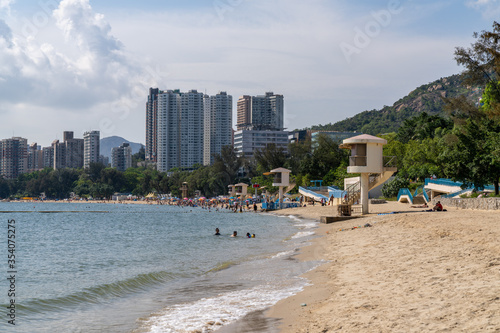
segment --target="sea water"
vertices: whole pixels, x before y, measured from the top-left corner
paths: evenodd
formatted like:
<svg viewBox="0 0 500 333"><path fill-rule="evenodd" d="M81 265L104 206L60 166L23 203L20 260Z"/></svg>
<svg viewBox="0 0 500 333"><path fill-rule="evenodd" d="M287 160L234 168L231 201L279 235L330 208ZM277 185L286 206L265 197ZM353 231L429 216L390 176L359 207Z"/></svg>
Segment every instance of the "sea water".
<svg viewBox="0 0 500 333"><path fill-rule="evenodd" d="M4 233L0 248L0 271L6 276L0 280L1 309L0 331L25 332L210 332L235 321L252 312L266 309L282 299L299 292L308 282L299 276L319 263L317 262L298 262L293 256L312 236L316 223L291 217L282 217L254 212L234 213L226 210L210 211L196 207L181 207L161 205L64 203L0 203L0 209ZM9 220L15 220L15 299L16 309L15 326L8 323L7 307L12 297L8 297L7 226ZM256 234L256 238L245 238L247 232ZM215 228L220 228L221 236L214 236ZM236 230L239 237L229 237Z"/></svg>

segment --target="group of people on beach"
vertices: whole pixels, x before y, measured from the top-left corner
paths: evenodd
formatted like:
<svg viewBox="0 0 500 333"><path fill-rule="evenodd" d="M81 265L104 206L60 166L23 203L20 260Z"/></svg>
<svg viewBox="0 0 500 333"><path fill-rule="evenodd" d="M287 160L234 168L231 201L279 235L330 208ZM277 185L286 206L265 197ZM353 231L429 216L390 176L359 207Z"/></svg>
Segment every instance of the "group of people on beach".
<svg viewBox="0 0 500 333"><path fill-rule="evenodd" d="M443 207L439 200L434 207L432 209L426 210L427 212L440 211L447 211ZM412 208L426 208L430 207L426 204L428 203L423 203L425 204L413 206L409 206Z"/></svg>
<svg viewBox="0 0 500 333"><path fill-rule="evenodd" d="M255 234L246 233L246 238L255 238ZM219 228L216 228L215 230L215 234L213 235L217 236L221 236ZM230 237L238 237L237 232L238 231L233 231L233 232Z"/></svg>

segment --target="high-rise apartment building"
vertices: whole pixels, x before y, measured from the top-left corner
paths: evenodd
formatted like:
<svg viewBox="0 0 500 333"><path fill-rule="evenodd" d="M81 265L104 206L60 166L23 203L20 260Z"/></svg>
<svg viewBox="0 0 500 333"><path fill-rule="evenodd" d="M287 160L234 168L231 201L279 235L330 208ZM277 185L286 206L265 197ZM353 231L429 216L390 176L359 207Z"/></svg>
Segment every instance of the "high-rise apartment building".
<svg viewBox="0 0 500 333"><path fill-rule="evenodd" d="M214 161L214 154L220 153L223 147L232 145L232 96L227 94L226 92L221 92L214 96L205 95L204 100L204 107L205 111L204 122L204 150L203 165L211 165Z"/></svg>
<svg viewBox="0 0 500 333"><path fill-rule="evenodd" d="M146 161L157 162L157 144L158 108L158 95L164 92L156 88L150 88L148 98L146 104L146 138L145 157Z"/></svg>
<svg viewBox="0 0 500 333"><path fill-rule="evenodd" d="M100 132L95 130L93 131L89 131L84 133L84 168L88 168L90 165L90 163L98 163L100 154Z"/></svg>
<svg viewBox="0 0 500 333"><path fill-rule="evenodd" d="M204 135L204 94L195 90L190 90L189 92L181 94L180 131L180 166L185 167L191 167L196 164L203 165L203 151L204 147L203 143Z"/></svg>
<svg viewBox="0 0 500 333"><path fill-rule="evenodd" d="M83 166L84 158L84 140L74 138L74 133L71 131L64 131L63 134L63 142L56 140L53 141L52 146L54 151L53 166L54 169L71 168L80 168Z"/></svg>
<svg viewBox="0 0 500 333"><path fill-rule="evenodd" d="M53 146L49 146L47 147L43 147L42 151L43 157L43 167L46 168L46 167L53 168L54 166L54 150Z"/></svg>
<svg viewBox="0 0 500 333"><path fill-rule="evenodd" d="M40 170L44 168L43 159L43 152L40 147L37 143L33 143L29 145L28 150L28 173Z"/></svg>
<svg viewBox="0 0 500 333"><path fill-rule="evenodd" d="M158 95L157 117L158 121L157 128L157 170L162 171L167 171L175 167L180 167L180 128L179 124L181 104L181 93L177 89L176 91L168 90Z"/></svg>
<svg viewBox="0 0 500 333"><path fill-rule="evenodd" d="M240 98L237 103L237 129L240 130L246 129L247 130L270 130L279 131L284 129L284 100L283 95L277 95L272 92L268 92L264 95L254 96L249 96L245 95Z"/></svg>
<svg viewBox="0 0 500 333"><path fill-rule="evenodd" d="M112 148L112 161L111 166L119 171L125 172L124 171L132 166L132 149L129 143L123 143L121 146Z"/></svg>
<svg viewBox="0 0 500 333"><path fill-rule="evenodd" d="M251 96L247 95L244 95L239 98L237 102L237 123L236 125L238 130L244 129L249 127L250 125L251 127L251 118L252 120L251 113Z"/></svg>
<svg viewBox="0 0 500 333"><path fill-rule="evenodd" d="M223 91L215 96L208 96L194 89L184 93L177 90L160 91L157 97L157 135L156 139L157 145L157 171L167 171L176 167L189 168L196 164L210 164L213 160L212 155L219 152L223 146L231 144L232 132L231 128L232 118L232 97Z"/></svg>
<svg viewBox="0 0 500 333"><path fill-rule="evenodd" d="M14 137L10 139L3 139L0 143L0 175L7 179L13 179L17 178L20 174L28 172L28 148L27 139L19 137Z"/></svg>

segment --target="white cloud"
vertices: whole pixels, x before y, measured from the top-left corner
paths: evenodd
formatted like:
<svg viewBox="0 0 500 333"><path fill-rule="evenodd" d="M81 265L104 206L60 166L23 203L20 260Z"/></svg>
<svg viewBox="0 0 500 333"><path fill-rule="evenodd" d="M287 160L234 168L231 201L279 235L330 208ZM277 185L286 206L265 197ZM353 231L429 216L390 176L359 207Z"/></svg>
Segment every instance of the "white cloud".
<svg viewBox="0 0 500 333"><path fill-rule="evenodd" d="M6 9L8 10L10 9L10 5L15 1L13 0L0 0L0 10Z"/></svg>
<svg viewBox="0 0 500 333"><path fill-rule="evenodd" d="M155 76L148 73L134 57L126 52L122 43L111 34L111 27L106 21L103 15L94 13L88 0L63 0L53 12L53 18L41 27L32 24L35 28L12 31L5 21L0 19L0 114L4 117L15 118L27 110L32 110L32 118L37 126L46 126L44 142L51 142L45 138L65 130L73 130L69 126L77 127L75 132L91 129L101 129L104 135L110 135L127 119L136 123L139 118L134 119L134 108L142 104L147 87L156 84ZM59 38L55 44L44 42L40 35L51 26L59 28ZM135 91L139 87L144 92L140 98ZM56 118L45 117L51 109L51 115L58 114Z"/></svg>
<svg viewBox="0 0 500 333"><path fill-rule="evenodd" d="M488 19L496 18L500 13L500 0L467 0L466 2L467 6L468 6L477 10L482 13L483 17L487 18Z"/></svg>

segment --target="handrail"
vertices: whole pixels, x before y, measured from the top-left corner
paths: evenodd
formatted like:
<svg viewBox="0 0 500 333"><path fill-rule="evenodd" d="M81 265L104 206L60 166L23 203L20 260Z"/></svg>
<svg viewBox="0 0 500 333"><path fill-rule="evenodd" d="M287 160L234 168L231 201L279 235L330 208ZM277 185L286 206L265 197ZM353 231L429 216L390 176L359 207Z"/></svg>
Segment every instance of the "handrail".
<svg viewBox="0 0 500 333"><path fill-rule="evenodd" d="M359 198L361 190L361 186L359 181L357 182L352 184L347 187L346 192L347 192L343 200L343 204L347 204L348 205L353 203Z"/></svg>
<svg viewBox="0 0 500 333"><path fill-rule="evenodd" d="M397 167L397 156L383 156L383 166L386 167Z"/></svg>
<svg viewBox="0 0 500 333"><path fill-rule="evenodd" d="M312 191L326 191L328 190L328 186L319 186L321 187L315 186L309 186L305 188Z"/></svg>
<svg viewBox="0 0 500 333"><path fill-rule="evenodd" d="M344 198L347 192L343 190L337 189L339 188L328 187L328 189L329 197L338 198Z"/></svg>
<svg viewBox="0 0 500 333"><path fill-rule="evenodd" d="M453 181L448 179L440 178L441 179L436 179L426 178L425 180L425 184L426 186L430 184L442 185L447 186L461 186L464 184L461 182Z"/></svg>
<svg viewBox="0 0 500 333"><path fill-rule="evenodd" d="M397 201L398 200L399 201L401 197L401 196L406 195L409 197L410 203L413 203L413 196L408 188L401 188L398 193Z"/></svg>
<svg viewBox="0 0 500 333"><path fill-rule="evenodd" d="M302 191L313 196L317 197L321 199L325 199L328 200L329 198L323 195L312 191L305 188L301 186L299 186L299 192Z"/></svg>
<svg viewBox="0 0 500 333"><path fill-rule="evenodd" d="M427 192L425 188L425 185L420 185L422 186L417 187L413 195L413 197L414 197L418 196L418 192L421 188L422 190L422 194L427 203L428 201L429 203L429 197Z"/></svg>
<svg viewBox="0 0 500 333"><path fill-rule="evenodd" d="M470 191L473 189L471 188L467 188L459 191L442 195L441 194L441 198L451 198L462 194L468 191Z"/></svg>

